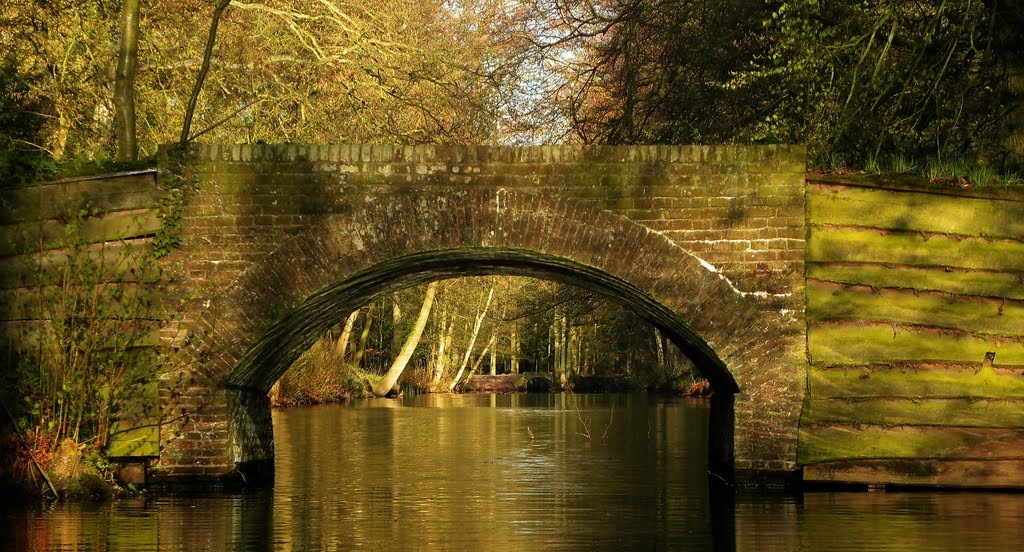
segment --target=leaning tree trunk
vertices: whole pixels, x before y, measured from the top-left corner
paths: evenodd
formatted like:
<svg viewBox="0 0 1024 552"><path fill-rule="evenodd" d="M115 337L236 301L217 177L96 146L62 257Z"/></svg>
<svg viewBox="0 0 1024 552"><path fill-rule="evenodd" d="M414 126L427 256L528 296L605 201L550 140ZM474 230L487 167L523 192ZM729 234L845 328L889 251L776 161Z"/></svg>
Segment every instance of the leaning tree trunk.
<svg viewBox="0 0 1024 552"><path fill-rule="evenodd" d="M217 30L222 13L230 5L231 0L218 0L211 20L211 24L204 51L202 62L187 105L179 141L181 145L187 144L191 139L191 125L199 95L210 67Z"/></svg>
<svg viewBox="0 0 1024 552"><path fill-rule="evenodd" d="M420 340L428 319L438 283L434 281L429 284L417 319L413 328L389 370L373 387L373 394L377 396L386 396L394 386L407 365Z"/></svg>
<svg viewBox="0 0 1024 552"><path fill-rule="evenodd" d="M478 358L474 363L472 367L465 377L465 381L469 381L472 376L475 375L481 363L487 356L489 352L494 353L492 348L495 344L496 340L496 335L492 333L492 336Z"/></svg>
<svg viewBox="0 0 1024 552"><path fill-rule="evenodd" d="M354 324L359 313L358 308L348 316L344 324L341 334L337 340L335 346L335 351L339 362L343 364L351 336Z"/></svg>
<svg viewBox="0 0 1024 552"><path fill-rule="evenodd" d="M473 331L462 362L458 371L455 376L451 381L448 387L449 392L453 391L460 381L471 356L474 345L484 318L490 305L493 295L493 286L489 291L485 305L483 309L476 319Z"/></svg>

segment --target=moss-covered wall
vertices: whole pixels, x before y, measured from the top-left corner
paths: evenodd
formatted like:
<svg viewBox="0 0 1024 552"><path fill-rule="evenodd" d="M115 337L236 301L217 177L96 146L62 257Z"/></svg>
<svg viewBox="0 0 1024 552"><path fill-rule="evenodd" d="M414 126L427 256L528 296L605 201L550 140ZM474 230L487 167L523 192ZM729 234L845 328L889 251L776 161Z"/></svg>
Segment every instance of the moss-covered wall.
<svg viewBox="0 0 1024 552"><path fill-rule="evenodd" d="M982 195L968 190L892 189L880 184L857 184L810 178L807 187L808 238L807 259L808 386L800 426L799 460L807 481L1024 487L1024 198L1009 193Z"/></svg>
<svg viewBox="0 0 1024 552"><path fill-rule="evenodd" d="M162 225L159 210L164 194L157 185L156 170L141 170L123 174L75 178L4 190L0 206L0 335L3 339L5 377L18 378L17 363L25 370L38 361L38 350L45 346L71 347L70 340L86 341L102 350L95 357L132 366L102 366L92 377L108 380L115 371L129 375L106 386L116 386L115 396L134 395L139 400L116 410L122 419L114 425L108 452L113 456L156 456L158 452L156 372L165 306L161 283L161 262L152 255L152 242ZM56 337L48 321L60 316L87 317L76 322L81 330L77 337ZM135 382L134 375L147 374L149 381Z"/></svg>

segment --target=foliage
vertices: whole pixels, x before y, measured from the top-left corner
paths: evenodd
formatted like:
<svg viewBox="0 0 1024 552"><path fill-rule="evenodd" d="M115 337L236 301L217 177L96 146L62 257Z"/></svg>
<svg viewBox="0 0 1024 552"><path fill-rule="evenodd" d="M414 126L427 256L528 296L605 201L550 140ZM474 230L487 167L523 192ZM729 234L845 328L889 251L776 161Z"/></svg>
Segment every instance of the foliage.
<svg viewBox="0 0 1024 552"><path fill-rule="evenodd" d="M0 61L0 183L0 187L13 185L37 179L40 174L45 174L44 162L45 158L39 151L38 145L41 140L42 129L45 120L42 114L45 109L42 100L30 94L35 78L20 73L19 64L13 53L7 52Z"/></svg>
<svg viewBox="0 0 1024 552"><path fill-rule="evenodd" d="M157 373L157 355L145 347L160 307L150 303L145 288L160 277L153 257L144 248L128 242L95 243L87 237L88 223L101 214L87 204L72 200L61 211L62 234L54 241L40 241L23 258L34 260L31 294L36 319L20 326L24 334L18 342L29 345L16 354L16 389L22 401L18 410L23 413L21 430L31 432L37 442L60 442L65 439L92 444L99 449L104 447L115 428L114 420L153 416L156 405L137 401L141 386L154 381ZM94 467L100 467L101 457L95 457Z"/></svg>
<svg viewBox="0 0 1024 552"><path fill-rule="evenodd" d="M16 60L17 72L28 86L27 94L40 109L37 113L43 118L38 139L33 142L35 148L52 158L75 157L110 157L113 152L110 136L113 114L108 88L114 55L113 20L116 15L116 3L109 0L14 0L0 4L0 33L9 57Z"/></svg>
<svg viewBox="0 0 1024 552"><path fill-rule="evenodd" d="M152 252L157 259L163 257L181 245L181 224L185 206L191 197L197 193L199 186L199 179L188 159L189 151L186 147L172 146L164 153L168 158L166 165L171 168L160 180L160 184L163 189L160 211L161 225L152 243Z"/></svg>
<svg viewBox="0 0 1024 552"><path fill-rule="evenodd" d="M539 0L532 2L542 25L535 42L541 54L562 78L547 94L558 102L575 138L588 143L720 143L737 139L738 133L754 124L762 115L764 99L755 94L723 86L733 72L744 68L748 60L763 53L766 42L759 30L761 20L770 12L765 3L730 0L713 4L695 0L652 2L637 0Z"/></svg>
<svg viewBox="0 0 1024 552"><path fill-rule="evenodd" d="M198 100L192 134L223 142L399 143L440 142L478 143L497 140L504 113L514 108L512 94L520 67L512 51L516 35L504 29L509 23L504 5L481 0L406 2L314 0L268 0L259 2L231 2L222 15L206 83ZM15 0L0 4L0 33L7 48L5 75L14 75L32 109L11 112L36 115L39 134L30 141L34 149L55 160L66 157L111 158L115 152L114 83L116 73L120 3L109 0ZM155 153L158 144L176 142L203 53L213 5L203 0L159 0L143 5L139 30L138 67L134 88L139 148L143 156Z"/></svg>
<svg viewBox="0 0 1024 552"><path fill-rule="evenodd" d="M1024 63L1024 9L1015 3L969 0L839 2L835 0L771 0L767 2L672 0L654 3L640 0L537 0L533 3L543 16L537 46L563 77L548 94L559 102L575 136L586 143L690 143L755 142L808 144L812 164L825 169L876 166L879 160L901 156L920 166L930 159L961 156L998 169L1020 164L1023 122L1021 74Z"/></svg>
<svg viewBox="0 0 1024 552"><path fill-rule="evenodd" d="M765 24L765 32L773 41L768 54L752 61L751 70L738 73L730 85L744 90L773 85L778 101L753 137L774 141L808 143L813 160L820 165L864 166L869 159L901 155L916 162L950 156L975 156L986 162L1005 164L1010 153L1004 149L1006 133L1014 131L1001 124L1019 103L1019 93L1007 87L1011 66L1022 62L1019 39L1020 9L994 2L933 0L913 3L882 0L852 3L823 0L792 0L780 2Z"/></svg>
<svg viewBox="0 0 1024 552"><path fill-rule="evenodd" d="M317 341L298 359L281 379L277 388L272 394L272 401L278 405L313 404L339 401L370 396L366 382L366 377L359 369L346 363L344 358L339 358L333 345L333 339L326 338Z"/></svg>

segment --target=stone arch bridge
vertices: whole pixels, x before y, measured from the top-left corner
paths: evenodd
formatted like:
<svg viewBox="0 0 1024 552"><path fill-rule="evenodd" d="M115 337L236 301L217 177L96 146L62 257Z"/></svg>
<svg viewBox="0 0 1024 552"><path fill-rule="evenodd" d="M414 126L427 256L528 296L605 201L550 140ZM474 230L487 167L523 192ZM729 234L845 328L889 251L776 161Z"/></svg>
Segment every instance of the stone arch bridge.
<svg viewBox="0 0 1024 552"><path fill-rule="evenodd" d="M802 400L804 355L803 308L803 151L799 148L542 147L527 149L477 147L257 146L199 146L179 167L163 156L161 170L198 177L199 190L185 208L177 283L200 292L178 327L178 364L187 367L189 383L168 405L171 416L189 420L179 428L162 432L158 471L168 474L201 474L264 463L273 458L267 390L314 339L375 295L440 278L492 274L532 276L580 285L621 301L662 329L698 365L720 395L715 464L725 469L795 471L797 418Z"/></svg>
<svg viewBox="0 0 1024 552"><path fill-rule="evenodd" d="M150 473L165 480L220 478L273 466L273 441L267 391L302 351L352 310L379 294L441 278L494 274L533 276L583 286L626 305L664 332L695 364L714 387L709 465L724 476L799 475L814 481L1024 486L1020 400L1024 395L1024 317L1021 312L1024 241L1022 198L991 196L949 198L947 193L806 180L802 146L509 147L300 145L196 145L185 151L163 149L157 173L130 176L112 196L146 195L161 200L163 215L134 237L144 242L155 234L174 246L163 260L158 294L163 303L183 306L159 320L156 346L165 361L160 384L160 433ZM29 189L19 198L43 204L48 191L96 193L102 184L69 182ZM994 237L980 212L1007 221ZM971 222L942 222L954 204Z"/></svg>

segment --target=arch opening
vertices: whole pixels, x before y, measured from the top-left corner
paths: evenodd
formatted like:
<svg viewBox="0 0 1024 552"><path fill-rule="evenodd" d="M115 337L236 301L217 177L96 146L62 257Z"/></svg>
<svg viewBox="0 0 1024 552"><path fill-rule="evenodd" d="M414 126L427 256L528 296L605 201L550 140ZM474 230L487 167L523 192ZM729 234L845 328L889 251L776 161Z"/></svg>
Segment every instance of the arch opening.
<svg viewBox="0 0 1024 552"><path fill-rule="evenodd" d="M243 473L272 474L273 458L273 438L268 391L301 354L331 327L339 323L351 312L378 296L433 281L473 276L502 275L533 277L577 286L596 293L630 310L656 328L693 362L695 370L710 383L715 392L711 402L711 423L708 461L713 473L728 479L732 479L733 437L733 395L740 390L733 376L712 348L677 314L640 289L603 271L563 258L525 250L489 248L468 248L431 251L396 257L377 264L340 280L311 295L274 324L245 353L225 381L231 414L232 454L236 469Z"/></svg>
<svg viewBox="0 0 1024 552"><path fill-rule="evenodd" d="M390 259L341 280L312 295L272 326L242 357L225 382L227 388L251 389L266 393L273 384L316 339L354 310L378 296L433 281L472 276L503 275L533 277L581 287L599 294L631 310L660 331L694 362L696 370L706 379L717 393L732 394L739 390L734 378L718 355L680 316L634 286L603 271L562 258L523 250L488 248L469 248L425 252Z"/></svg>
<svg viewBox="0 0 1024 552"><path fill-rule="evenodd" d="M533 377L527 380L524 385L524 390L528 393L546 393L550 391L552 387L552 383L550 379L546 377L539 376Z"/></svg>

